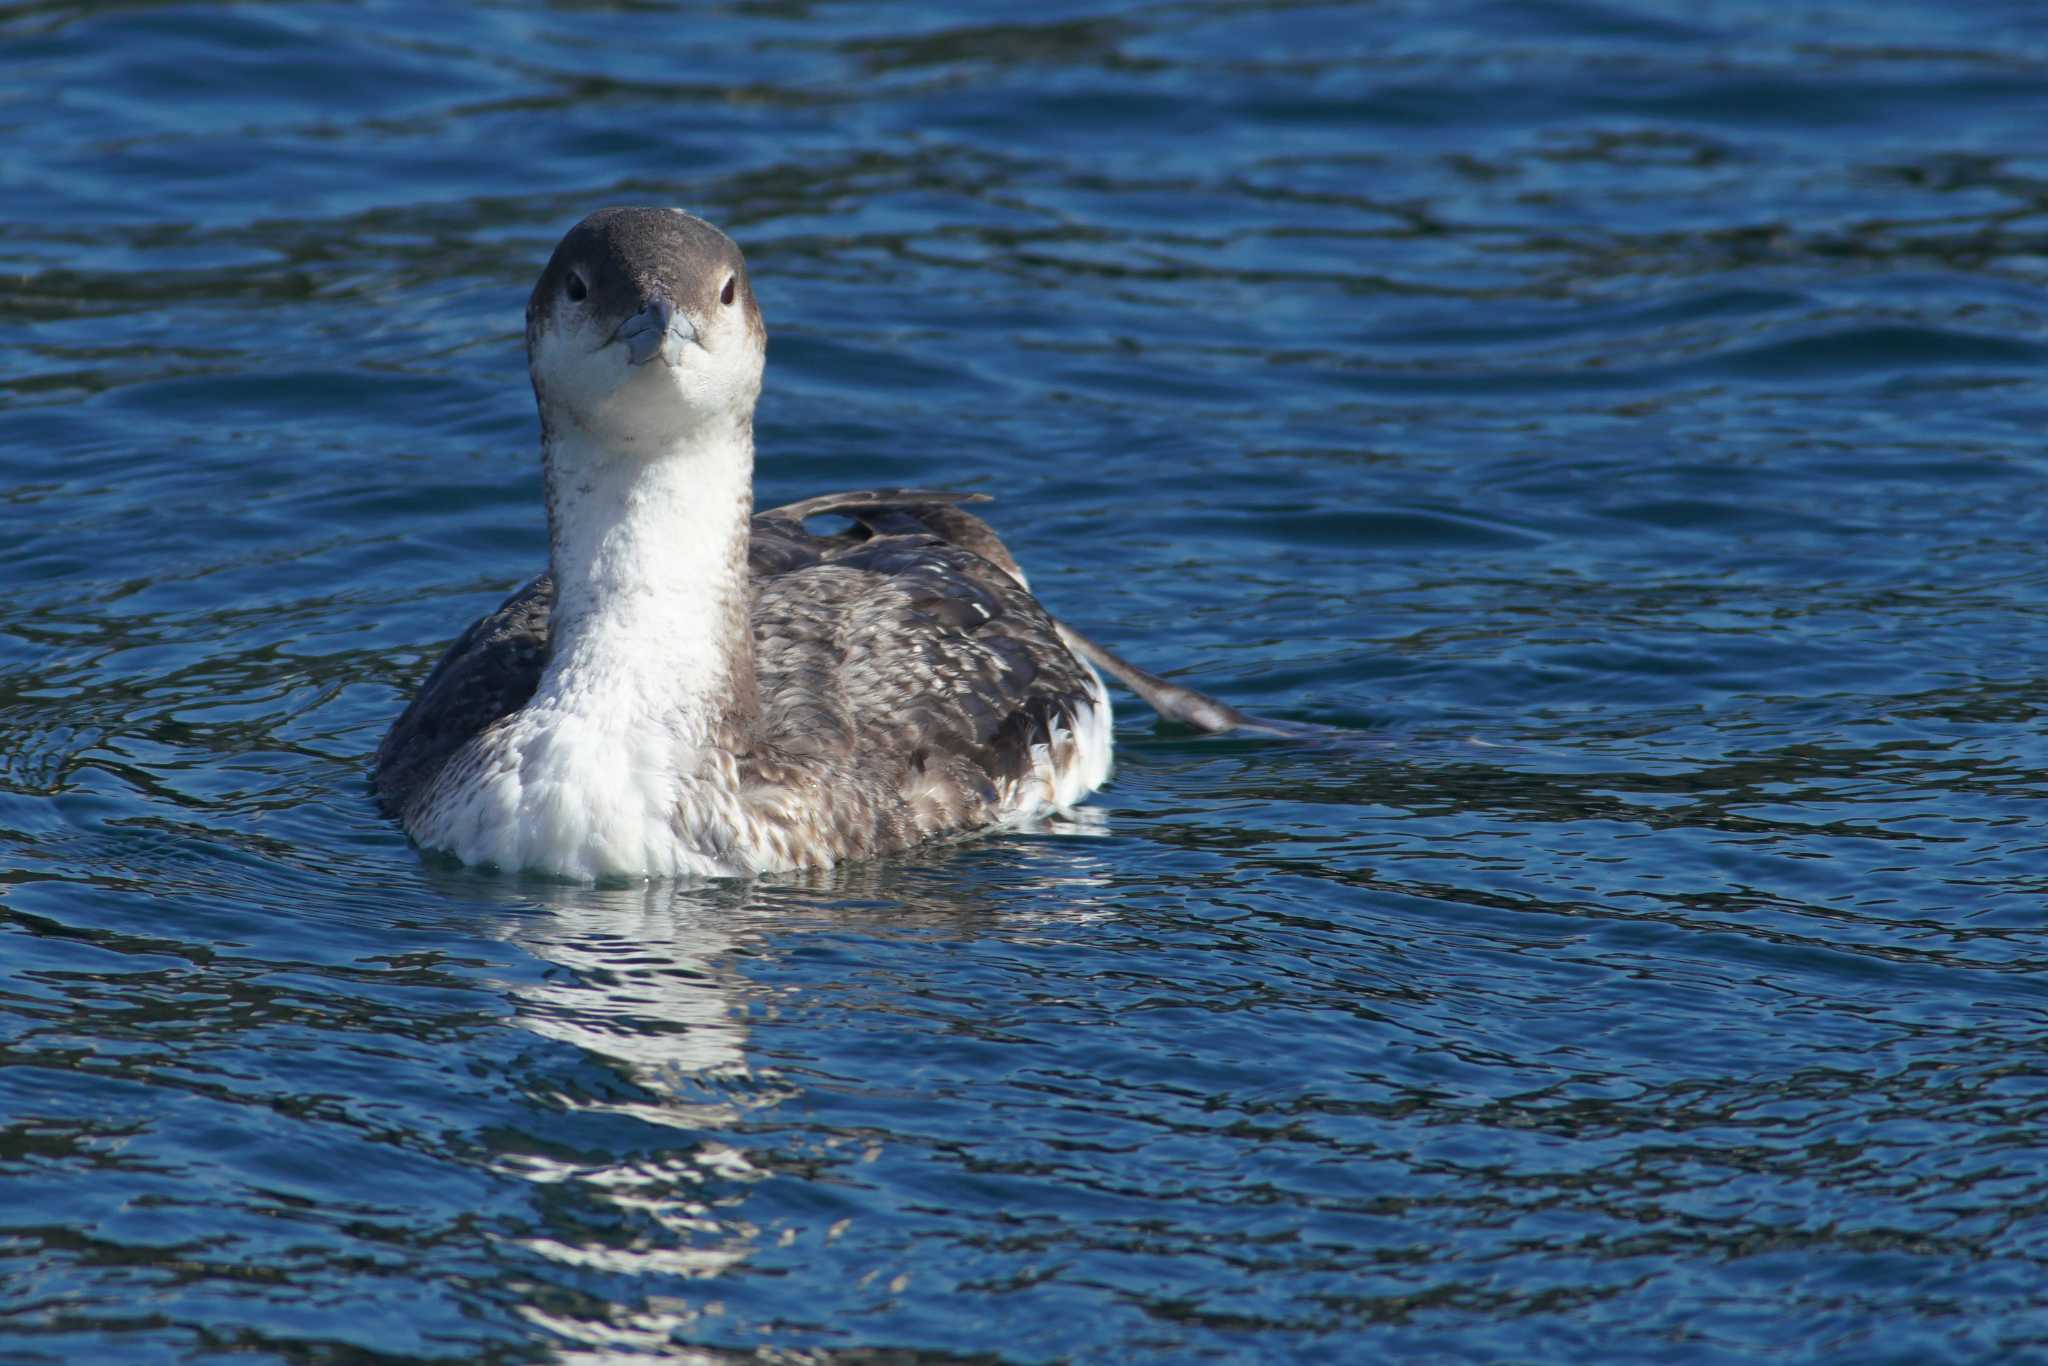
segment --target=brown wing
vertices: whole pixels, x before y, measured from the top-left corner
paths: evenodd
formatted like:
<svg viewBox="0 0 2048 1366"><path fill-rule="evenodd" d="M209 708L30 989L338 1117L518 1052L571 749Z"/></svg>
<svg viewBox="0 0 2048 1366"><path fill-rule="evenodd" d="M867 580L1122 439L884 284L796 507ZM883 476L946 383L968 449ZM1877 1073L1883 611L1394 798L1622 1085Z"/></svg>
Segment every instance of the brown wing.
<svg viewBox="0 0 2048 1366"><path fill-rule="evenodd" d="M451 644L381 743L373 765L373 790L382 809L394 817L402 815L413 799L425 792L440 769L470 738L525 704L536 688L546 660L549 622L554 596L552 581L544 573L475 623Z"/></svg>
<svg viewBox="0 0 2048 1366"><path fill-rule="evenodd" d="M922 520L936 509L965 517L949 504L894 502L901 490L793 505L809 516L824 512L856 516L861 525L835 536L813 536L785 509L758 518L754 618L763 728L750 772L762 792L789 793L788 821L800 824L806 811L830 811L836 835L873 854L935 834L985 824L1002 813L1022 783L1035 782L1044 753L1094 699L1095 682L1062 641L1058 627L1011 575L988 558L936 534Z"/></svg>

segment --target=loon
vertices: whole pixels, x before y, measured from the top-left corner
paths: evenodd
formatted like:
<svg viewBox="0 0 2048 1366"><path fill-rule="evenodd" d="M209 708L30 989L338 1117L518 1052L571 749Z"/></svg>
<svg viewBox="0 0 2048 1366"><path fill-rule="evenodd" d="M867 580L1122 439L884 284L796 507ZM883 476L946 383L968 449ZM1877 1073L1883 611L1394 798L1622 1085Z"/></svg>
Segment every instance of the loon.
<svg viewBox="0 0 2048 1366"><path fill-rule="evenodd" d="M377 802L418 844L469 864L584 881L749 875L886 855L938 837L1017 825L1074 805L1111 772L1111 707L1097 663L1166 715L1210 731L1263 726L1224 704L1146 673L1053 619L1030 593L1024 573L987 523L964 507L982 495L903 488L834 494L753 512L754 421L767 337L742 253L722 231L676 208L624 207L593 212L562 238L528 299L525 337L544 453L549 567L452 643L378 748L372 783ZM829 515L850 525L827 535L806 526Z"/></svg>

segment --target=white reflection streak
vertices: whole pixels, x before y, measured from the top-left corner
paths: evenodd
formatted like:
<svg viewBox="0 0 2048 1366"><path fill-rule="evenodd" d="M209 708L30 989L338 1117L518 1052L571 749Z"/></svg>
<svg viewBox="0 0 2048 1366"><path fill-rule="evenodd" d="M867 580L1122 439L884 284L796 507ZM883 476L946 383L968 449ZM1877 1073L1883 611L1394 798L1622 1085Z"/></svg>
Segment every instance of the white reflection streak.
<svg viewBox="0 0 2048 1366"><path fill-rule="evenodd" d="M588 1366L635 1361L725 1361L684 1344L691 1327L725 1312L717 1300L651 1293L659 1278L711 1281L752 1255L764 1230L738 1216L735 1190L767 1177L744 1150L710 1136L751 1110L777 1104L791 1092L772 1074L750 1065L738 1005L750 983L724 964L738 942L732 927L747 921L751 898L704 885L660 883L612 889L555 889L544 899L545 912L504 921L508 940L566 971L548 981L510 984L519 1026L618 1064L640 1094L636 1099L553 1098L571 1110L622 1115L677 1131L674 1146L613 1163L580 1164L529 1153L504 1168L539 1185L577 1183L662 1231L633 1245L534 1236L519 1245L566 1267L638 1279L649 1293L607 1306L601 1317L528 1303L518 1312L557 1340L556 1359ZM1083 808L1042 820L1008 850L1013 871L1029 869L1030 877L979 882L886 864L858 865L781 880L778 887L823 892L823 924L843 926L849 913L899 927L1001 922L1007 933L1113 915L1099 858L1084 846L1109 828L1099 809ZM689 1091L717 1099L687 1101Z"/></svg>
<svg viewBox="0 0 2048 1366"><path fill-rule="evenodd" d="M511 987L519 1026L617 1064L639 1093L638 1099L554 1098L569 1109L622 1115L678 1131L674 1147L613 1164L583 1165L531 1154L511 1165L513 1173L540 1184L578 1183L662 1231L633 1245L539 1237L519 1240L522 1246L564 1266L629 1277L711 1279L748 1257L761 1231L714 1208L709 1189L764 1177L743 1151L708 1135L738 1120L744 1102L730 1098L735 1091L698 1082L738 1083L737 1094L757 1093L760 1081L745 1057L746 1031L734 1012L734 977L719 962L734 946L730 923L738 907L699 888L665 883L612 889L562 889L547 896L549 914L506 921L507 939L566 972ZM556 1359L589 1365L634 1360L711 1360L678 1344L677 1334L720 1308L716 1303L651 1294L633 1305L614 1303L602 1319L526 1304L519 1312L560 1341ZM684 1101L686 1089L720 1099ZM759 1094L760 1105L780 1098Z"/></svg>
<svg viewBox="0 0 2048 1366"><path fill-rule="evenodd" d="M733 948L732 905L709 905L699 889L660 883L628 888L575 890L550 901L551 916L513 924L508 937L538 957L571 970L564 978L516 989L521 1024L539 1034L621 1062L638 1083L658 1093L689 1077L744 1078L751 1075L744 1053L745 1030L732 1015L731 982L716 961ZM730 1105L608 1106L654 1122L692 1128L728 1123L735 1112Z"/></svg>

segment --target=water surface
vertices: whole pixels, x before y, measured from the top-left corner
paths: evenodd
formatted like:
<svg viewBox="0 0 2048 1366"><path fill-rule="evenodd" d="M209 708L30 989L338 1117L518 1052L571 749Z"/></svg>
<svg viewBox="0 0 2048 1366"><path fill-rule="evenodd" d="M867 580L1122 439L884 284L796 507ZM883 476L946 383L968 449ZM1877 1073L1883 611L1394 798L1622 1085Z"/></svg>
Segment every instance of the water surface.
<svg viewBox="0 0 2048 1366"><path fill-rule="evenodd" d="M2016 1360L2048 1358L2048 993L2043 987L2048 348L2048 22L2021 4L1097 4L492 7L22 4L0 8L0 538L0 1356L10 1361L635 1361L803 1352L818 1360ZM1073 823L823 875L738 884L582 889L460 871L421 857L369 805L366 756L440 647L545 557L520 309L556 237L597 205L679 202L746 246L773 340L761 422L761 499L891 483L976 488L1054 610L1154 668L1328 734L1315 742L1196 738L1123 706L1116 781Z"/></svg>

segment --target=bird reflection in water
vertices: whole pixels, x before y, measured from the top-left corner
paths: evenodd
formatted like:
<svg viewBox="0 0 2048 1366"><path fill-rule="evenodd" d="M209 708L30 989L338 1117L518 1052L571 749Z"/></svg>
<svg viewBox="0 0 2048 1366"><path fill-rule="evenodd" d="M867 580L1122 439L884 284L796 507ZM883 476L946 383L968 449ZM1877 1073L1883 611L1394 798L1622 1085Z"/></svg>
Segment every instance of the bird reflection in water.
<svg viewBox="0 0 2048 1366"><path fill-rule="evenodd" d="M946 943L1022 935L1111 914L1112 886L1092 837L1109 833L1100 809L1083 808L1048 819L1030 832L940 847L917 863L871 862L742 882L660 881L602 888L511 880L451 869L434 874L465 900L488 895L505 906L497 930L543 970L505 983L516 1025L575 1051L571 1066L550 1050L522 1081L534 1102L591 1121L596 1141L500 1153L499 1168L552 1192L537 1205L538 1231L518 1241L524 1250L584 1273L632 1278L637 1292L572 1305L555 1296L520 1306L522 1316L563 1339L564 1360L606 1360L619 1351L674 1351L678 1336L726 1310L711 1282L759 1252L813 1234L831 1242L845 1230L840 1220L814 1230L794 1226L786 1215L749 1218L749 1197L788 1157L764 1162L770 1144L787 1145L786 1125L749 1123L803 1092L753 1036L785 1021L797 1035L856 1008L855 1028L908 1028L869 981L861 992L822 991L779 970L814 935L916 938L935 944L935 974ZM804 1157L832 1160L876 1144L876 1137L811 1130Z"/></svg>

